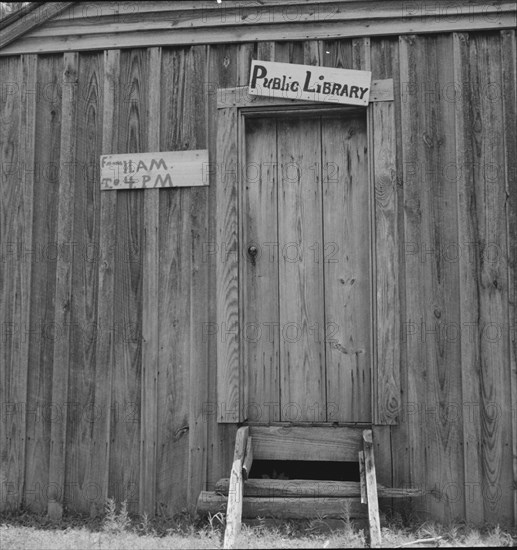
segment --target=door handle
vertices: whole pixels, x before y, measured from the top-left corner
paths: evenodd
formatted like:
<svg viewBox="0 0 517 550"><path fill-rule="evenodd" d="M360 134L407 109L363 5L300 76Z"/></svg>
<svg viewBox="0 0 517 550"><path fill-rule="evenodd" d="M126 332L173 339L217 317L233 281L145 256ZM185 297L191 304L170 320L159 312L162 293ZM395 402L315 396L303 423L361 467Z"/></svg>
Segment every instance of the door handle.
<svg viewBox="0 0 517 550"><path fill-rule="evenodd" d="M252 264L255 265L255 262L258 251L257 247L253 245L252 245L248 247L248 254L250 257Z"/></svg>

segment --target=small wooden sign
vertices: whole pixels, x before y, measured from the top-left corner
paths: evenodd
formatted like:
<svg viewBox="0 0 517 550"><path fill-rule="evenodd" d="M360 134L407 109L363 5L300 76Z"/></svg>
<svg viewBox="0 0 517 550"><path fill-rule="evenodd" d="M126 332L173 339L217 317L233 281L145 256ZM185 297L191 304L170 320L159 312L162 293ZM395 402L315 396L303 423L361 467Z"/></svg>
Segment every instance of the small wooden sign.
<svg viewBox="0 0 517 550"><path fill-rule="evenodd" d="M185 151L140 153L105 155L100 157L101 177L101 190L145 189L175 187L200 186L208 186L208 150L191 150Z"/></svg>
<svg viewBox="0 0 517 550"><path fill-rule="evenodd" d="M368 104L371 85L371 71L353 70L284 63L269 62L253 60L251 66L249 86L249 94L290 99L296 99L323 102L329 102L354 105L367 106Z"/></svg>

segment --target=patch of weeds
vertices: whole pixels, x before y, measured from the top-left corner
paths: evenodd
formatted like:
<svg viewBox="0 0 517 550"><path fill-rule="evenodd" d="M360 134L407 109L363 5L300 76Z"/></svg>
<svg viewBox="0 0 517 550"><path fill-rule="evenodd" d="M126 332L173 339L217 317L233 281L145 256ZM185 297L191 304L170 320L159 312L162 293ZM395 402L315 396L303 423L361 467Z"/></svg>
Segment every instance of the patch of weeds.
<svg viewBox="0 0 517 550"><path fill-rule="evenodd" d="M214 514L209 513L201 518L198 517L195 522L191 526L189 532L189 536L193 537L197 537L210 543L219 546L222 542L226 521L226 515L222 512L218 512Z"/></svg>
<svg viewBox="0 0 517 550"><path fill-rule="evenodd" d="M383 529L382 539L384 546L399 547L403 545L409 547L413 541L420 539L429 539L429 542L422 542L417 546L422 547L428 546L453 547L495 547L514 546L515 542L510 532L502 529L498 526L486 526L482 528L476 527L463 521L452 521L447 524L441 524L437 522L427 521L422 523L402 528L397 523L391 524Z"/></svg>
<svg viewBox="0 0 517 550"><path fill-rule="evenodd" d="M517 546L517 535L515 541L510 533L502 530L499 525L497 525L488 531L483 541L486 546Z"/></svg>
<svg viewBox="0 0 517 550"><path fill-rule="evenodd" d="M417 531L417 536L422 539L429 538L435 538L439 536L444 536L444 530L443 526L441 526L433 522L424 522Z"/></svg>
<svg viewBox="0 0 517 550"><path fill-rule="evenodd" d="M327 516L323 514L317 513L316 517L309 520L307 528L307 531L312 534L321 532L322 528L323 529L331 530L329 524L325 521Z"/></svg>
<svg viewBox="0 0 517 550"><path fill-rule="evenodd" d="M106 503L105 512L105 516L103 524L103 532L114 534L119 534L128 530L131 526L131 521L127 509L127 501L123 501L118 512L115 500L113 498L109 498Z"/></svg>
<svg viewBox="0 0 517 550"><path fill-rule="evenodd" d="M67 550L72 547L91 548L107 548L130 550L138 548L153 550L160 548L220 548L226 518L223 512L201 518L186 509L172 517L162 513L154 517L129 515L124 502L119 505L112 500L106 503L105 514L94 522L86 515L66 513L62 520L52 522L45 514L39 514L22 509L0 514L0 537L2 549L29 548L55 548L59 550ZM257 519L252 527L243 524L238 547L247 548L367 548L367 529L358 530L359 522L352 522L346 507L340 521L327 519L323 516L312 521L304 520ZM382 533L382 547L490 547L517 546L517 529L508 530L498 525L473 526L461 521L453 521L445 525L428 521L405 526L398 516L392 516L393 523L383 524ZM317 533L319 522L333 526L333 520L340 526L330 532ZM438 536L443 537L439 540L413 544L418 539L430 539Z"/></svg>
<svg viewBox="0 0 517 550"><path fill-rule="evenodd" d="M226 515L220 511L215 514L209 513L207 519L209 527L210 532L214 533L217 532L217 533L224 529L226 524Z"/></svg>
<svg viewBox="0 0 517 550"><path fill-rule="evenodd" d="M345 531L350 532L354 531L354 526L351 517L351 505L349 501L344 501L342 511L340 515L340 519L342 520Z"/></svg>
<svg viewBox="0 0 517 550"><path fill-rule="evenodd" d="M425 520L424 520L415 509L410 499L401 499L392 506L386 507L384 511L385 515L386 524L392 526L392 527L397 526L399 529L410 528L414 529L415 525L423 524Z"/></svg>
<svg viewBox="0 0 517 550"><path fill-rule="evenodd" d="M256 531L258 534L262 534L268 531L268 527L266 518L262 517L258 517L257 519L257 523L255 527Z"/></svg>
<svg viewBox="0 0 517 550"><path fill-rule="evenodd" d="M145 513L141 516L141 520L137 527L139 533L145 536L156 536L156 533L154 529L147 513Z"/></svg>
<svg viewBox="0 0 517 550"><path fill-rule="evenodd" d="M157 515L148 519L156 536L161 537L174 535L187 536L191 536L195 533L197 529L202 527L202 522L199 517L188 510L184 509L172 516L166 514L162 508Z"/></svg>
<svg viewBox="0 0 517 550"><path fill-rule="evenodd" d="M54 520L49 518L46 512L36 512L23 505L14 510L5 511L0 514L0 521L8 524L14 527L29 527L42 530L66 530L74 528L87 528L92 531L99 531L101 527L101 518L90 518L90 516L83 513L73 512L66 510L61 520Z"/></svg>
<svg viewBox="0 0 517 550"><path fill-rule="evenodd" d="M225 525L225 515L222 511L215 514L210 513L202 518L198 517L194 525L191 526L189 537L194 537L202 541L204 541L218 548L222 543Z"/></svg>
<svg viewBox="0 0 517 550"><path fill-rule="evenodd" d="M258 535L258 528L245 524L241 524L241 530L238 537L237 542L239 548L249 548L249 541L257 537ZM263 534L259 536L263 536Z"/></svg>

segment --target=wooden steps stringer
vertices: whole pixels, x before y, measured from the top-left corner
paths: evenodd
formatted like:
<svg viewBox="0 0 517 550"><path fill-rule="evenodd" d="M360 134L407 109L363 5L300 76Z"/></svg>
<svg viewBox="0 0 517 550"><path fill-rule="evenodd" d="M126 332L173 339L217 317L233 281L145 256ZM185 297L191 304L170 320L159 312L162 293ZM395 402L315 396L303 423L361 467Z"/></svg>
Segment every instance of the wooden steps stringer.
<svg viewBox="0 0 517 550"><path fill-rule="evenodd" d="M381 545L381 533L379 513L376 476L373 448L373 439L371 430L364 430L363 435L363 442L364 466L361 470L361 478L366 490L366 503L368 507L368 513L370 540L370 548L379 548Z"/></svg>
<svg viewBox="0 0 517 550"><path fill-rule="evenodd" d="M249 427L242 427L237 430L234 456L230 478L226 519L226 526L224 538L223 548L226 549L234 548L236 540L241 528L243 498L244 494L243 487L243 464L246 464L246 475L251 466L250 459L246 460L246 451L248 447Z"/></svg>

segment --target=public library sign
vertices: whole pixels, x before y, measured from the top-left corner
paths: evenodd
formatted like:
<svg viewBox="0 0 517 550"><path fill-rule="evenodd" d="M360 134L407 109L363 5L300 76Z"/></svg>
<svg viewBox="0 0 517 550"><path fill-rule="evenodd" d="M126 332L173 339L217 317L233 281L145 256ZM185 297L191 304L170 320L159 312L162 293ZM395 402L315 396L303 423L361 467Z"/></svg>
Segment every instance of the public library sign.
<svg viewBox="0 0 517 550"><path fill-rule="evenodd" d="M252 60L249 85L249 94L288 99L295 99L322 102L327 102L363 106L368 106L371 84L371 71L354 70L284 63L271 62Z"/></svg>

